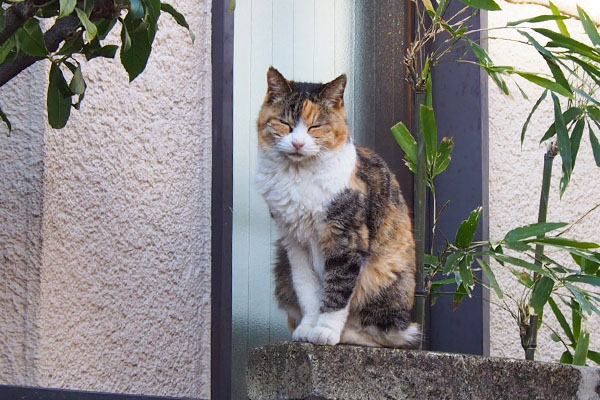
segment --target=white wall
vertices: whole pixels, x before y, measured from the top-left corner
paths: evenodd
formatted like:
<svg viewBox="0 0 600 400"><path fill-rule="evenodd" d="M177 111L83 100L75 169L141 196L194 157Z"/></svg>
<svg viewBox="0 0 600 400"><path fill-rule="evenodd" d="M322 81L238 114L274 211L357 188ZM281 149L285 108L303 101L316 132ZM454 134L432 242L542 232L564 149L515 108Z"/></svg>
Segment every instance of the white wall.
<svg viewBox="0 0 600 400"><path fill-rule="evenodd" d="M197 38L193 46L187 32L164 13L147 70L131 84L118 60L95 60L83 66L88 88L81 112L74 111L65 130L52 130L45 122L45 88L48 65L38 64L2 90L1 104L16 126L11 138L0 137L0 200L0 273L0 383L102 391L198 397L209 396L210 318L210 207L211 122L210 1L177 0L172 4L186 16Z"/></svg>
<svg viewBox="0 0 600 400"><path fill-rule="evenodd" d="M489 133L490 181L489 203L490 209L490 238L500 238L512 228L537 221L545 146L537 143L553 120L553 112L550 97L532 118L524 145L520 148L520 135L522 126L531 108L541 93L537 87L521 79L519 83L530 97L530 101L524 100L515 86L511 97L505 96L490 79L489 84L489 101L490 129ZM587 134L583 138L576 165L570 184L563 198L559 199L558 185L561 174L560 155L555 158L549 204L548 221L573 222L600 202L600 169L595 166ZM491 354L497 356L523 358L518 328L511 316L496 304L491 304ZM546 71L546 65L542 58L530 47L503 40L489 40L489 52L497 65L513 65L524 71ZM501 1L502 12L488 12L489 26L503 26L508 22L550 12L545 7L526 5L512 5ZM599 241L600 210L596 210L572 230L572 236L581 240ZM540 360L557 361L564 348L550 340L550 331L545 326L540 333L537 356ZM496 264L494 266L500 285L514 295L520 294L520 288L509 271ZM587 325L592 331L590 348L597 351L600 347L600 319L596 316ZM581 0L577 2L592 15L600 17L597 0ZM580 40L585 40L586 36L577 20L567 24L569 30ZM517 32L493 31L493 36L522 38ZM545 320L560 331L549 307L546 311ZM564 0L554 2L576 13L574 2ZM553 21L546 26L553 27Z"/></svg>

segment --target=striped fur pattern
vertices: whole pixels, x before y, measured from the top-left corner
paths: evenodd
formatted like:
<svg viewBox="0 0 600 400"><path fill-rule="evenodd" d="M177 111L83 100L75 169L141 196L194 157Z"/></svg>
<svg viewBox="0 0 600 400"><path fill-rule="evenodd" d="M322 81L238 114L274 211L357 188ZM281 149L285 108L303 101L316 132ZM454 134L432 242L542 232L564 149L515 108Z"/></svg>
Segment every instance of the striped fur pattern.
<svg viewBox="0 0 600 400"><path fill-rule="evenodd" d="M287 80L273 67L267 73L268 91L257 121L259 148L259 163L256 175L257 187L267 203L282 236L277 243L278 260L275 266L275 294L280 307L286 311L294 340L333 345L340 343L385 347L409 347L420 341L418 328L410 319L415 287L415 252L411 220L397 181L383 160L371 151L355 147L349 136L343 99L346 78L345 74L326 84L300 83Z"/></svg>

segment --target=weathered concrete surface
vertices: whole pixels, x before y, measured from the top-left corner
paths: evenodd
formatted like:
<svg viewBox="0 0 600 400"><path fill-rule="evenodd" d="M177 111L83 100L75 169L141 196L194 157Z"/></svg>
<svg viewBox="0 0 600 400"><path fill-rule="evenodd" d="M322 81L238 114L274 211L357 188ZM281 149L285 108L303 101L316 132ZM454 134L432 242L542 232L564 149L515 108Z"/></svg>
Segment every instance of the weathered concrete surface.
<svg viewBox="0 0 600 400"><path fill-rule="evenodd" d="M248 397L253 400L292 399L362 399L512 399L570 399L585 400L600 399L600 369L589 367L576 367L558 364L455 354L346 346L317 346L305 343L285 343L274 344L253 350L250 355L247 374Z"/></svg>

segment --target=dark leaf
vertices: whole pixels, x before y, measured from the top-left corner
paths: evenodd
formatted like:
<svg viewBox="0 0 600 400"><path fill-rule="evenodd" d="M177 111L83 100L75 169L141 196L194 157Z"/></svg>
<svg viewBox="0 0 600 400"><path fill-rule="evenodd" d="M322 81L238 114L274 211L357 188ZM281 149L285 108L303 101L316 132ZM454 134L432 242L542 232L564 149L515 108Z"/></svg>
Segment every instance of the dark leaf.
<svg viewBox="0 0 600 400"><path fill-rule="evenodd" d="M459 258L461 258L463 254L460 252L456 252L451 254L446 258L446 260L445 265L443 271L444 274L447 274L452 271L456 269L456 267L458 264Z"/></svg>
<svg viewBox="0 0 600 400"><path fill-rule="evenodd" d="M130 82L134 80L145 68L151 51L151 42L148 31L144 29L136 30L133 18L128 15L124 20L124 23L130 35L131 41L131 47L125 51L122 47L121 50L121 62L128 73Z"/></svg>
<svg viewBox="0 0 600 400"><path fill-rule="evenodd" d="M593 153L594 158L597 166L600 167L600 143L598 139L592 130L590 125L588 125L589 132L589 136Z"/></svg>
<svg viewBox="0 0 600 400"><path fill-rule="evenodd" d="M468 219L462 222L457 232L455 241L458 248L465 248L469 247L475 235L478 226L482 211L482 207L478 207L478 208L472 211Z"/></svg>
<svg viewBox="0 0 600 400"><path fill-rule="evenodd" d="M143 18L144 14L145 14L143 6L140 0L130 0L130 2L129 11L134 19L139 19Z"/></svg>
<svg viewBox="0 0 600 400"><path fill-rule="evenodd" d="M574 170L575 163L584 129L585 125L585 120L580 118L577 122L572 132L570 139L571 150L572 160L572 167Z"/></svg>
<svg viewBox="0 0 600 400"><path fill-rule="evenodd" d="M47 105L48 119L49 123L53 128L58 129L63 128L66 124L70 115L71 101L71 97L64 95L70 91L58 64L52 62L49 77L49 82L47 96Z"/></svg>
<svg viewBox="0 0 600 400"><path fill-rule="evenodd" d="M7 127L9 132L12 130L12 126L9 120L3 110L0 107L0 119L5 123Z"/></svg>
<svg viewBox="0 0 600 400"><path fill-rule="evenodd" d="M554 59L543 54L542 55L546 62L557 84L559 84L571 94L572 94L572 90L564 74L559 66Z"/></svg>
<svg viewBox="0 0 600 400"><path fill-rule="evenodd" d="M573 357L569 351L567 349L566 351L562 353L561 357L559 362L563 364L572 364L573 362Z"/></svg>
<svg viewBox="0 0 600 400"><path fill-rule="evenodd" d="M169 4L163 2L162 4L161 2L161 10L166 12L170 14L175 20L179 25L185 28L189 31L190 36L193 42L195 40L195 36L194 35L191 31L189 26L184 16L176 10Z"/></svg>
<svg viewBox="0 0 600 400"><path fill-rule="evenodd" d="M564 278L566 281L583 283L588 284L595 286L600 286L600 277L592 275L588 275L579 274L575 275L571 275L567 276Z"/></svg>
<svg viewBox="0 0 600 400"><path fill-rule="evenodd" d="M39 26L39 21L34 18L30 18L16 33L16 38L19 48L30 55L37 57L45 57L49 54L45 44L42 31Z"/></svg>
<svg viewBox="0 0 600 400"><path fill-rule="evenodd" d="M481 267L483 272L489 281L490 285L500 300L503 298L503 293L500 287L490 266L484 259L477 258L477 262Z"/></svg>
<svg viewBox="0 0 600 400"><path fill-rule="evenodd" d="M460 0L460 1L468 6L478 9L490 10L491 11L501 10L500 6L493 0Z"/></svg>
<svg viewBox="0 0 600 400"><path fill-rule="evenodd" d="M575 341L574 336L568 323L566 319L556 303L553 298L549 298L548 301L549 304L560 325L568 338L573 344Z"/></svg>
<svg viewBox="0 0 600 400"><path fill-rule="evenodd" d="M513 265L527 269L531 271L536 272L541 275L551 277L547 271L541 267L537 265L521 259L515 257L494 253L492 253L491 256L496 259Z"/></svg>
<svg viewBox="0 0 600 400"><path fill-rule="evenodd" d="M0 64L3 64L9 56L10 54L15 52L16 44L15 37L11 35L0 47Z"/></svg>
<svg viewBox="0 0 600 400"><path fill-rule="evenodd" d="M532 73L521 72L517 71L516 73L522 77L539 86L545 88L569 98L574 97L570 90L567 89L560 84L543 77L537 75Z"/></svg>
<svg viewBox="0 0 600 400"><path fill-rule="evenodd" d="M595 49L583 43L566 36L557 32L548 29L542 28L534 28L533 30L545 36L552 40L545 46L556 47L561 47L583 55L588 57L596 61L600 61L600 57Z"/></svg>
<svg viewBox="0 0 600 400"><path fill-rule="evenodd" d="M467 293L467 289L461 284L462 285L458 286L457 290L453 297L453 310L456 310L460 305L464 298Z"/></svg>
<svg viewBox="0 0 600 400"><path fill-rule="evenodd" d="M74 54L80 52L83 48L84 44L83 39L81 34L79 34L68 41L65 42L61 48L57 53L59 55L69 55Z"/></svg>
<svg viewBox="0 0 600 400"><path fill-rule="evenodd" d="M557 138L558 145L562 162L562 168L563 172L560 184L560 191L561 197L569 183L572 170L572 161L570 143L568 133L560 106L560 103L557 96L553 93L552 98L554 103L555 125L556 123Z"/></svg>
<svg viewBox="0 0 600 400"><path fill-rule="evenodd" d="M523 126L521 134L521 145L523 144L525 136L526 131L528 127L530 121L533 115L539 106L545 99L547 95L549 89L545 89L542 94L538 99L535 104L528 116Z"/></svg>
<svg viewBox="0 0 600 400"><path fill-rule="evenodd" d="M454 144L452 139L448 138L443 138L440 144L434 165L434 170L433 175L434 177L438 175L444 171L448 166L451 160L450 155L453 149Z"/></svg>
<svg viewBox="0 0 600 400"><path fill-rule="evenodd" d="M98 21L94 22L97 28L97 35L98 39L103 40L104 40L115 25L117 21L117 19L112 18L114 19L102 19Z"/></svg>
<svg viewBox="0 0 600 400"><path fill-rule="evenodd" d="M580 333L581 329L582 313L581 306L573 299L571 299L572 322L573 328L573 335L575 339L573 342L579 340Z"/></svg>
<svg viewBox="0 0 600 400"><path fill-rule="evenodd" d="M424 105L421 105L420 110L420 115L425 141L425 145L428 162L429 165L431 165L435 162L435 158L437 153L437 128L434 111L432 107L428 107Z"/></svg>
<svg viewBox="0 0 600 400"><path fill-rule="evenodd" d="M597 243L589 242L583 242L571 239L559 237L548 237L546 238L540 238L530 239L525 242L527 243L531 243L549 245L557 247L569 248L588 249L596 248L600 247Z"/></svg>
<svg viewBox="0 0 600 400"><path fill-rule="evenodd" d="M470 267L470 261L469 257L463 257L459 263L459 272L463 283L470 293L470 291L474 285L473 273Z"/></svg>
<svg viewBox="0 0 600 400"><path fill-rule="evenodd" d="M588 354L587 355L588 359L600 365L600 353L594 351L588 350Z"/></svg>

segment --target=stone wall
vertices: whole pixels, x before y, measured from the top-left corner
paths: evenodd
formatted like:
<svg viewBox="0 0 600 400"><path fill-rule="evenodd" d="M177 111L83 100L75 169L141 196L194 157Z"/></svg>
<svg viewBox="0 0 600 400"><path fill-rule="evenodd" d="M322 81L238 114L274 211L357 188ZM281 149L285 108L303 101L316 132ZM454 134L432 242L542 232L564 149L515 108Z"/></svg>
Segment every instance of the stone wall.
<svg viewBox="0 0 600 400"><path fill-rule="evenodd" d="M66 129L52 130L45 121L45 95L48 63L38 63L1 90L0 104L13 121L14 131L10 137L0 136L0 383L101 391L201 397L209 395L210 319L210 205L211 121L210 1L177 0L172 4L186 16L197 38L193 45L186 30L178 26L168 14L163 14L147 70L131 84L118 60L96 59L82 65L88 88L81 111L74 110Z"/></svg>

